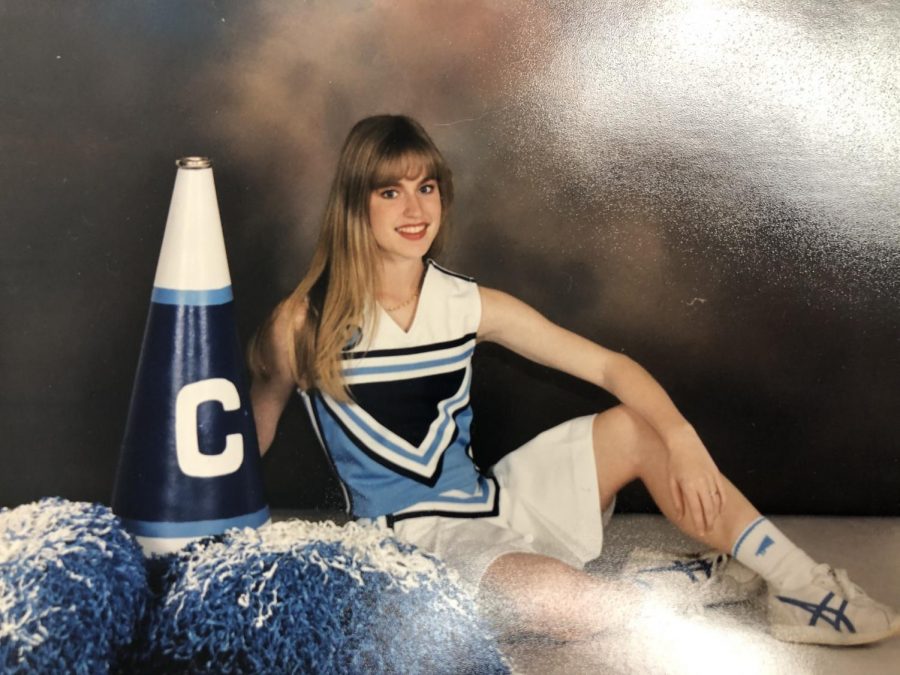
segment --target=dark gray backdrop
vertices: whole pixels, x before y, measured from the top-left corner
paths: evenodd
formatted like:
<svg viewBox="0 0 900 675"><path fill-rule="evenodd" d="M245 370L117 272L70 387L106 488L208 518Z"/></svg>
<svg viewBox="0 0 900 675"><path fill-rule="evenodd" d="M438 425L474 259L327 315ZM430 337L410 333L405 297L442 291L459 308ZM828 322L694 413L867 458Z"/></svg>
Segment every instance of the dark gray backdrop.
<svg viewBox="0 0 900 675"><path fill-rule="evenodd" d="M338 146L355 119L377 112L404 112L419 117L448 156L456 175L455 239L442 262L523 298L556 321L639 360L658 377L700 431L722 467L765 511L900 515L898 352L900 108L897 49L900 11L895 3L709 0L541 3L470 1L368 2L35 2L0 0L0 352L1 504L14 505L49 494L108 502L178 155L212 155L243 338L299 279L308 259ZM486 464L554 422L610 404L608 396L490 347L480 347L475 388L476 448ZM335 484L295 400L264 467L271 505L309 508L339 504ZM647 497L632 489L621 503L626 510L647 508Z"/></svg>

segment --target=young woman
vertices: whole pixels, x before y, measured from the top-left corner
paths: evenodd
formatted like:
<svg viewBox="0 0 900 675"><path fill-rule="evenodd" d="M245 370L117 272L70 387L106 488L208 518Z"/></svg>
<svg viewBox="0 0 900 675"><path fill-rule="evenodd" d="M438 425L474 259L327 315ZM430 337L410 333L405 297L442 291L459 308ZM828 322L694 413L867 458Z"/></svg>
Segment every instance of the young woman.
<svg viewBox="0 0 900 675"><path fill-rule="evenodd" d="M453 193L451 174L437 148L419 124L403 115L365 118L352 129L342 150L311 267L295 291L278 306L251 343L252 401L262 451L268 449L287 399L298 387L320 439L342 484L351 514L392 528L395 535L442 557L488 597L499 598L531 629L562 635L588 634L604 626L598 608L628 592L590 577L580 569L601 552L603 526L619 489L635 479L641 479L664 515L696 540L733 556L767 580L772 634L785 640L829 644L856 644L880 640L900 631L900 616L868 597L840 571L814 562L762 516L717 468L700 438L656 381L635 362L551 323L528 305L500 291L485 288L432 262L446 236ZM482 473L473 463L469 444L471 356L479 341L494 341L525 357L591 382L615 395L622 404L596 415L574 419L547 431Z"/></svg>

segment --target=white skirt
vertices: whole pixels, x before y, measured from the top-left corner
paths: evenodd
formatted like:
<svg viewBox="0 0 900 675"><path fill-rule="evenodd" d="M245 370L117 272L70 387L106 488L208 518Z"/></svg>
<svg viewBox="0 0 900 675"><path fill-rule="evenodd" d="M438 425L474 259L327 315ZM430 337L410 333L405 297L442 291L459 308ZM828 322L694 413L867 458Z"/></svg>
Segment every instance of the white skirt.
<svg viewBox="0 0 900 675"><path fill-rule="evenodd" d="M603 529L612 514L614 503L601 514L592 436L593 414L567 421L542 433L499 461L492 470L500 486L499 515L490 517L460 518L437 516L425 516L397 521L393 527L396 537L433 553L458 571L464 581L477 586L486 570L499 557L510 552L524 552L550 556L579 569L599 555L602 549Z"/></svg>

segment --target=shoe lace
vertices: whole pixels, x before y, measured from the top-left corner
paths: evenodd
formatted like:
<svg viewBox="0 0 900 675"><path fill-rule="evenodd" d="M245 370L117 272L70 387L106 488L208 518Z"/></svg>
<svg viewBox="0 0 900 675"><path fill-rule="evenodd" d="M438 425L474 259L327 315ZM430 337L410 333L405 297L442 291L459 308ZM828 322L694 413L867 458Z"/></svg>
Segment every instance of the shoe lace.
<svg viewBox="0 0 900 675"><path fill-rule="evenodd" d="M826 579L836 585L845 598L849 600L864 594L864 591L856 584L850 580L847 571L843 569L835 569L826 564L818 564L814 570L814 577Z"/></svg>
<svg viewBox="0 0 900 675"><path fill-rule="evenodd" d="M712 552L706 555L698 556L710 562L710 573L708 579L701 581L701 584L715 585L720 584L730 585L735 582L728 575L724 573L726 569L732 561L732 557L724 553Z"/></svg>

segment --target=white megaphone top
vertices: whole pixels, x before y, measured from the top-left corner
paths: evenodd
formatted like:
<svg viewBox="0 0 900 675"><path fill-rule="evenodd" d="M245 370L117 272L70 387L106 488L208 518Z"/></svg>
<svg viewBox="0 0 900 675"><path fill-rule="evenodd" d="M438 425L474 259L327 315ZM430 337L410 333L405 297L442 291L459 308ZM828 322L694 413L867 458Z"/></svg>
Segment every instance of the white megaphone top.
<svg viewBox="0 0 900 675"><path fill-rule="evenodd" d="M211 162L202 158L179 159L177 174L154 282L153 301L169 304L207 305L227 303L232 300L231 282L216 195Z"/></svg>

